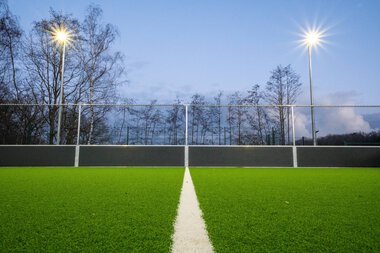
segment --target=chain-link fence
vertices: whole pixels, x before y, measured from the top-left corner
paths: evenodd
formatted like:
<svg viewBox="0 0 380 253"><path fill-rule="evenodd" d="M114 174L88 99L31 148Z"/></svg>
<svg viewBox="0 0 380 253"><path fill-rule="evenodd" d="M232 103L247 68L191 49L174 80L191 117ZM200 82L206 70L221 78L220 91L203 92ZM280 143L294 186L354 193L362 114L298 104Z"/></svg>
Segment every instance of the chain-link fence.
<svg viewBox="0 0 380 253"><path fill-rule="evenodd" d="M76 104L62 105L62 120L60 133L58 133L58 115L60 105L16 104L1 104L0 109L0 144L57 144L57 135L61 136L59 144L102 145L253 145L313 145L312 122L310 106L290 105L273 106L267 105L254 106L250 105L185 105L181 104L167 105L150 104L146 105L100 105ZM365 106L346 105L342 106L314 106L315 133L317 145L373 145L380 146L380 106Z"/></svg>

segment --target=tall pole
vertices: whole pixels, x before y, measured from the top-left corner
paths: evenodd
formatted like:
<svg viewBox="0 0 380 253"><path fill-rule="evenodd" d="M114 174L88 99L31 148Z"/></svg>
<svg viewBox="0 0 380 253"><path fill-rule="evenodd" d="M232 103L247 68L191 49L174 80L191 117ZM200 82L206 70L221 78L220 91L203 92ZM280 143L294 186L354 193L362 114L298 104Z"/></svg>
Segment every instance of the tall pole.
<svg viewBox="0 0 380 253"><path fill-rule="evenodd" d="M186 104L185 107L185 152L184 157L185 155L185 160L184 164L187 169L189 165L189 155L188 138L188 104Z"/></svg>
<svg viewBox="0 0 380 253"><path fill-rule="evenodd" d="M313 100L313 89L312 74L312 70L311 53L311 49L312 51L311 45L308 45L308 52L309 68L309 72L310 90L310 105L311 113L312 129L312 133L313 145L316 146L316 137L315 124Z"/></svg>
<svg viewBox="0 0 380 253"><path fill-rule="evenodd" d="M297 149L296 145L295 130L295 118L294 111L294 107L292 104L291 108L292 126L292 144L293 162L293 167L298 167Z"/></svg>
<svg viewBox="0 0 380 253"><path fill-rule="evenodd" d="M185 108L185 145L188 146L188 106L186 103Z"/></svg>
<svg viewBox="0 0 380 253"><path fill-rule="evenodd" d="M81 121L82 105L83 104L79 103L78 113L78 117L77 134L77 138L75 152L75 161L74 166L77 167L79 166L79 162L80 142L80 131Z"/></svg>
<svg viewBox="0 0 380 253"><path fill-rule="evenodd" d="M56 145L60 145L61 129L62 114L63 100L63 86L64 80L63 76L64 72L65 52L65 42L63 42L62 45L62 60L61 73L61 77L60 94L59 107L58 120L57 137L57 141Z"/></svg>

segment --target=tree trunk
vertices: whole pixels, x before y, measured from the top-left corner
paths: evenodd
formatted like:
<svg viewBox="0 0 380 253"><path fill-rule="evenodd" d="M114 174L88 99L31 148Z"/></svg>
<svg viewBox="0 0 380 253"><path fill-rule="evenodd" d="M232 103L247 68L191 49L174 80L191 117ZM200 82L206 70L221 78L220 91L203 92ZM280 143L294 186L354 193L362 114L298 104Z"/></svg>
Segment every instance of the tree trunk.
<svg viewBox="0 0 380 253"><path fill-rule="evenodd" d="M93 79L92 81L91 76L89 81L90 83L90 128L88 142L87 144L90 145L92 141L92 139L94 128L94 121L95 115L94 108L92 104L93 104L94 86Z"/></svg>
<svg viewBox="0 0 380 253"><path fill-rule="evenodd" d="M56 109L57 111L55 104L51 110L49 107L48 111L49 109L49 144L54 144L55 130L55 115Z"/></svg>
<svg viewBox="0 0 380 253"><path fill-rule="evenodd" d="M118 141L119 145L121 141L122 131L124 127L126 115L126 109L127 108L123 107L123 118L122 123L120 129Z"/></svg>
<svg viewBox="0 0 380 253"><path fill-rule="evenodd" d="M10 41L10 47L9 45L11 59L12 71L12 78L14 89L15 87L16 97L17 101L19 101L19 91L17 86L16 77L16 72L14 59L14 55L13 48L11 40Z"/></svg>

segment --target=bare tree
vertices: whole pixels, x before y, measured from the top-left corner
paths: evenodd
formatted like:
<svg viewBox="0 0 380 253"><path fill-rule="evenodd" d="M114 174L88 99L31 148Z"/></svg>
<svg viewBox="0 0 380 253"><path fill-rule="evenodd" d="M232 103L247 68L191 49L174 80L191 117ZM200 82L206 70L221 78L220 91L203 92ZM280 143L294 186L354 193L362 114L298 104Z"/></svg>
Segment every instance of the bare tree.
<svg viewBox="0 0 380 253"><path fill-rule="evenodd" d="M123 73L122 63L123 58L119 52L114 52L112 46L117 36L116 28L110 24L102 24L101 19L102 10L94 5L88 8L86 17L82 23L70 15L64 14L51 10L49 18L36 21L28 35L24 38L16 18L10 11L6 0L0 0L0 96L3 101L12 102L47 104L61 104L85 102L92 105L83 107L82 118L83 131L87 143L92 143L107 127L105 115L110 111L110 107L93 107L93 103L115 103L118 98L116 90L119 84L123 83L120 78ZM46 142L52 144L56 137L56 126L58 106L30 107L18 108L17 115L9 108L1 112L3 116L0 123L1 127L5 127L1 133L7 132L6 128L18 128L18 132L23 133L14 138L23 143L28 140L32 139L33 131L48 132L48 134L41 134L41 138L46 138ZM60 92L61 69L63 62L63 55L59 45L53 42L52 33L54 28L65 26L73 36L73 40L67 46L63 90L63 100L59 102ZM77 106L64 106L62 121L62 143L74 143L78 114ZM3 122L3 119L13 120L8 122Z"/></svg>
<svg viewBox="0 0 380 253"><path fill-rule="evenodd" d="M6 0L0 0L0 81L1 85L10 85L13 87L8 89L14 99L19 100L20 92L20 85L17 79L17 70L16 61L18 57L19 53L21 49L21 43L22 31L19 25L16 17L10 11ZM6 92L3 89L2 92Z"/></svg>
<svg viewBox="0 0 380 253"><path fill-rule="evenodd" d="M15 16L10 11L6 0L0 0L0 103L14 103L19 101L20 85L17 80L17 72L16 59L21 45L20 40L22 33ZM8 143L18 143L21 136L20 133L20 119L22 114L13 107L5 106L0 106L0 142L5 144Z"/></svg>
<svg viewBox="0 0 380 253"><path fill-rule="evenodd" d="M290 105L295 103L297 98L301 93L301 89L302 83L300 83L300 77L291 67L291 65L289 65L284 68L286 83L286 102L289 106ZM287 140L289 144L290 142L290 109L291 108L287 107Z"/></svg>
<svg viewBox="0 0 380 253"><path fill-rule="evenodd" d="M213 97L214 106L210 107L210 113L211 129L212 133L215 133L215 128L216 130L217 128L218 138L218 145L221 145L221 138L222 118L222 108L221 106L223 93L224 92L220 91ZM212 143L213 145L213 141L212 139ZM216 128L215 127L216 124Z"/></svg>
<svg viewBox="0 0 380 253"><path fill-rule="evenodd" d="M227 120L229 125L230 131L230 143L233 135L233 127L237 127L237 137L236 141L238 145L242 144L242 135L243 125L246 120L246 116L247 108L243 106L245 103L243 96L240 92L236 92L234 93L228 97L228 104L229 102L228 111L228 116Z"/></svg>
<svg viewBox="0 0 380 253"><path fill-rule="evenodd" d="M116 108L117 115L121 115L121 118L116 117L118 118L115 120L114 133L116 139L117 137L116 143L121 144L125 143L129 145L129 122L128 122L132 115L133 115L137 112L136 111L132 105L136 103L133 99L123 98L122 103L128 106L121 106Z"/></svg>
<svg viewBox="0 0 380 253"><path fill-rule="evenodd" d="M201 131L202 125L202 121L205 116L205 111L204 111L206 103L205 97L204 96L197 93L192 96L191 107L190 105L191 113L191 143L194 144L199 144L199 134Z"/></svg>
<svg viewBox="0 0 380 253"><path fill-rule="evenodd" d="M79 29L79 22L68 15L63 15L51 10L49 19L44 19L35 23L25 43L24 67L27 73L26 82L35 103L56 104L59 102L60 90L60 80L62 60L61 50L58 47L52 40L50 31L59 25L63 25L75 34ZM72 50L68 50L65 65L64 91L62 104L69 100L72 95L78 92L78 79L80 75L78 62L73 54ZM52 144L56 135L55 130L55 124L58 106L52 106L47 108L47 112L44 114L45 120L49 126L49 134L48 143Z"/></svg>
<svg viewBox="0 0 380 253"><path fill-rule="evenodd" d="M274 116L276 120L280 135L280 144L285 145L286 141L285 135L289 136L288 137L288 144L290 140L289 127L289 109L282 105L287 105L295 103L297 97L300 93L302 83L298 82L300 78L291 67L290 65L283 67L279 64L272 72L269 81L267 82L266 89L265 97L269 104L278 105L275 109ZM286 122L287 124L287 130L286 127Z"/></svg>
<svg viewBox="0 0 380 253"><path fill-rule="evenodd" d="M145 145L149 144L153 144L154 136L157 134L156 131L157 126L162 122L162 114L160 109L156 107L157 103L157 100L152 100L149 105L142 107L141 112L140 110L140 115L143 126L144 135L143 142Z"/></svg>
<svg viewBox="0 0 380 253"><path fill-rule="evenodd" d="M265 142L265 136L269 133L267 132L268 124L268 119L267 114L264 108L260 106L263 99L263 95L260 89L260 86L256 84L250 89L252 90L248 90L248 94L245 100L247 104L255 106L254 107L250 109L253 110L253 114L247 113L247 118L249 123L251 127L257 131L258 139L259 140L257 144L264 144Z"/></svg>
<svg viewBox="0 0 380 253"><path fill-rule="evenodd" d="M87 10L87 14L83 23L81 36L82 40L79 52L81 65L84 75L86 86L84 91L90 107L90 126L88 144L91 144L93 140L94 124L97 118L102 118L109 108L103 107L95 108L92 103L114 103L117 99L116 89L120 82L120 78L123 73L122 63L123 59L121 53L112 51L112 46L117 36L117 30L112 24L103 24L101 19L102 17L102 10L94 5L90 5Z"/></svg>
<svg viewBox="0 0 380 253"><path fill-rule="evenodd" d="M180 132L179 130L183 128L185 122L184 121L184 114L185 116L184 107L180 99L178 98L177 98L172 108L167 111L166 123L169 124L168 130L169 138L169 143L175 145L179 144L179 138Z"/></svg>

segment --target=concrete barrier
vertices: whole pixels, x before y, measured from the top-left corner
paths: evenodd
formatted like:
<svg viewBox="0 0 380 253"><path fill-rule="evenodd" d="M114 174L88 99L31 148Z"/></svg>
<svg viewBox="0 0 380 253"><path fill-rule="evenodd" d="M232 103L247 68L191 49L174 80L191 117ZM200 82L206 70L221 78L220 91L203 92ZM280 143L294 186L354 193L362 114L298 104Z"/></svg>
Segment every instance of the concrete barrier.
<svg viewBox="0 0 380 253"><path fill-rule="evenodd" d="M22 145L9 145L5 146L0 146L0 166L74 166L75 146L66 146L44 145Z"/></svg>
<svg viewBox="0 0 380 253"><path fill-rule="evenodd" d="M296 163L300 167L380 167L380 147L348 146L297 146L293 154L293 146L189 146L189 166L206 166L267 167L292 167ZM184 166L185 146L128 146L84 145L79 147L79 166ZM0 147L0 166L74 166L76 146L72 145L23 145L5 145ZM294 159L298 162L293 164Z"/></svg>
<svg viewBox="0 0 380 253"><path fill-rule="evenodd" d="M184 166L184 146L110 146L80 146L80 153L79 166Z"/></svg>
<svg viewBox="0 0 380 253"><path fill-rule="evenodd" d="M249 167L292 167L293 165L292 147L282 146L284 147L277 147L244 146L203 146L189 146L189 166L226 166Z"/></svg>
<svg viewBox="0 0 380 253"><path fill-rule="evenodd" d="M380 147L372 147L338 146L331 147L325 146L307 146L303 147L297 147L298 166L301 167L380 167Z"/></svg>

